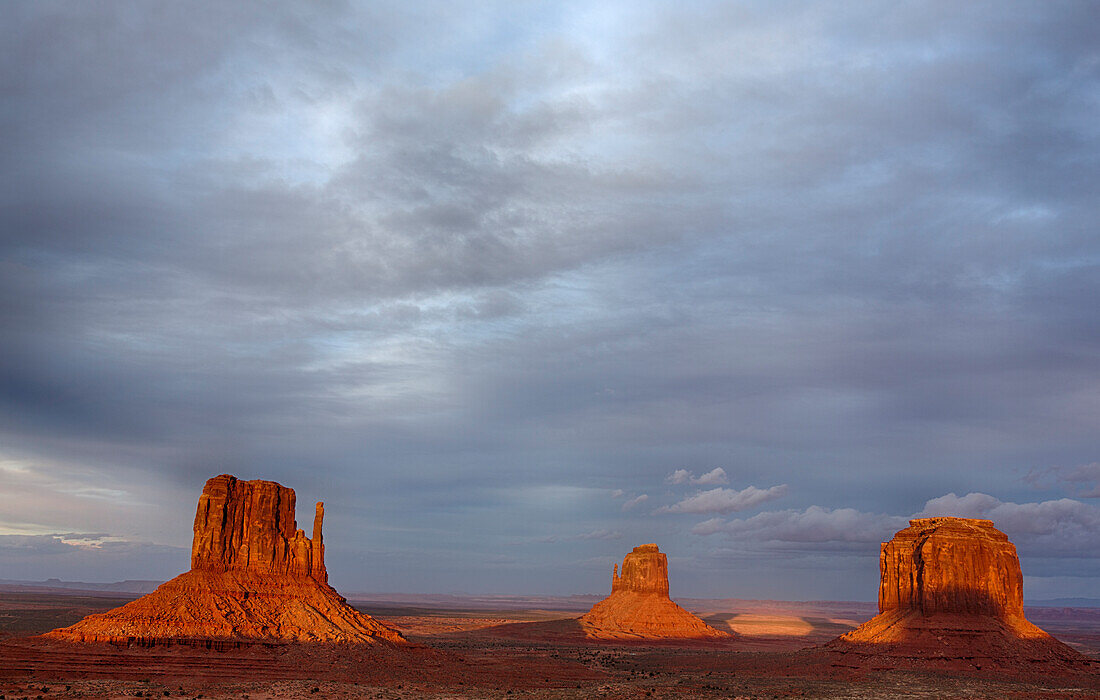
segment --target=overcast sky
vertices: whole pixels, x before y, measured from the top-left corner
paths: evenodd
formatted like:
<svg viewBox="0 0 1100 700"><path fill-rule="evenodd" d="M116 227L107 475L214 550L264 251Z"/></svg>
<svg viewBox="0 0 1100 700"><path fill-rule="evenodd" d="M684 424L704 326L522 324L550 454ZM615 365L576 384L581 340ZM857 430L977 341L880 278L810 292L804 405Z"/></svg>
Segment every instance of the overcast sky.
<svg viewBox="0 0 1100 700"><path fill-rule="evenodd" d="M991 517L1018 546L1031 599L1100 592L1100 6L1092 2L552 3L3 2L0 12L0 578L104 581L167 578L188 568L193 508L206 478L225 472L295 487L307 531L315 500L325 500L327 557L333 583L344 592L604 593L614 564L635 545L655 541L670 557L672 596L875 599L878 546L917 513Z"/></svg>

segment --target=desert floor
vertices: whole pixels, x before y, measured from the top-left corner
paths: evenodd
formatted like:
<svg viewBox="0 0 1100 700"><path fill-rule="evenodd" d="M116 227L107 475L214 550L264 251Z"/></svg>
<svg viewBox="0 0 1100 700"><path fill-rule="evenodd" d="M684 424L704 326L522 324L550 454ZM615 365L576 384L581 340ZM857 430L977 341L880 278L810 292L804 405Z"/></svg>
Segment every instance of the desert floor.
<svg viewBox="0 0 1100 700"><path fill-rule="evenodd" d="M171 697L200 698L597 698L1100 698L1100 663L1084 674L1061 678L1046 677L1023 668L991 673L962 667L936 672L851 669L811 649L864 621L876 611L872 603L679 600L715 627L735 634L729 641L673 644L590 642L583 637L575 620L591 601L575 599L369 599L352 601L361 610L399 626L416 647L406 650L375 649L357 650L328 646L261 646L220 651L190 648L120 649L107 645L70 645L37 639L33 636L129 601L131 597L33 592L0 592L0 699L70 697L95 698ZM1100 608L1028 608L1028 617L1063 641L1100 662Z"/></svg>

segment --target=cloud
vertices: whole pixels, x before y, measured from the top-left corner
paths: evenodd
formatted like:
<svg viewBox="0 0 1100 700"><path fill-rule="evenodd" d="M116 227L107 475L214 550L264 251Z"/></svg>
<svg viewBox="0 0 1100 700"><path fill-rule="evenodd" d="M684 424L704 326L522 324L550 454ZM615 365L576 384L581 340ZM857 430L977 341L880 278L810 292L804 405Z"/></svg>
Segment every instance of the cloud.
<svg viewBox="0 0 1100 700"><path fill-rule="evenodd" d="M682 469L677 469L666 478L666 481L671 484L681 484L688 483L692 478L692 474L688 470Z"/></svg>
<svg viewBox="0 0 1100 700"><path fill-rule="evenodd" d="M621 489L613 489L610 494L611 498L616 499L621 497L625 495L625 492Z"/></svg>
<svg viewBox="0 0 1100 700"><path fill-rule="evenodd" d="M1100 557L1100 548L1094 534L1100 526L1100 508L1070 499L1021 504L1003 501L989 494L971 493L964 496L950 494L929 500L922 511L910 517L915 518L947 516L989 519L1015 543L1022 554L1035 558L1066 557ZM815 505L802 510L767 511L748 518L728 520L716 517L700 522L691 529L692 534L703 536L722 534L748 547L789 548L814 543L827 544L834 549L856 552L865 544L888 541L894 533L908 525L909 517L859 511L851 508L829 508ZM1038 562L1032 565L1034 571L1064 572L1067 567Z"/></svg>
<svg viewBox="0 0 1100 700"><path fill-rule="evenodd" d="M694 527L692 533L698 535L709 535L723 533L740 540L763 542L798 543L866 543L886 541L899 529L908 524L905 518L888 515L862 512L849 508L830 509L814 505L802 511L790 510L763 512L746 519L737 519L726 521L716 518L705 521Z"/></svg>
<svg viewBox="0 0 1100 700"><path fill-rule="evenodd" d="M699 523L691 529L691 533L698 535L710 535L718 532L722 532L727 523L723 518L715 517Z"/></svg>
<svg viewBox="0 0 1100 700"><path fill-rule="evenodd" d="M690 471L683 469L678 469L674 471L666 478L666 482L677 485L682 484L689 483L697 485L719 485L728 483L728 478L724 469L719 467L712 470L704 474L697 478Z"/></svg>
<svg viewBox="0 0 1100 700"><path fill-rule="evenodd" d="M765 489L759 489L753 486L740 490L717 488L697 493L670 506L664 506L658 509L658 513L728 513L747 509L763 503L783 497L787 494L788 487L785 483Z"/></svg>
<svg viewBox="0 0 1100 700"><path fill-rule="evenodd" d="M1100 556L1100 540L1095 536L1100 529L1100 508L1070 498L1028 503L1006 502L988 494L973 492L960 497L952 493L928 501L917 517L952 516L988 519L994 521L994 525L1006 533L1022 552L1037 556Z"/></svg>
<svg viewBox="0 0 1100 700"><path fill-rule="evenodd" d="M1037 488L1048 488L1047 478L1053 477L1055 481L1070 487L1073 495L1086 498L1100 498L1100 462L1092 462L1071 468L1059 467L1051 467L1043 469L1033 469L1024 476L1024 481Z"/></svg>
<svg viewBox="0 0 1100 700"><path fill-rule="evenodd" d="M1076 495L1080 497L1095 498L1100 498L1100 462L1093 462L1088 464L1078 466L1064 476L1066 481L1080 488Z"/></svg>
<svg viewBox="0 0 1100 700"><path fill-rule="evenodd" d="M575 536L577 540L612 540L622 538L622 532L617 530L599 529Z"/></svg>
<svg viewBox="0 0 1100 700"><path fill-rule="evenodd" d="M588 532L569 536L562 536L552 535L538 538L537 542L554 543L560 542L579 541L614 540L623 538L623 534L620 530L600 529L596 529Z"/></svg>
<svg viewBox="0 0 1100 700"><path fill-rule="evenodd" d="M6 554L39 555L73 554L90 550L100 550L118 555L154 552L161 553L165 552L172 553L184 551L183 548L144 542L126 540L104 533L54 533L39 535L0 535L0 550Z"/></svg>
<svg viewBox="0 0 1100 700"><path fill-rule="evenodd" d="M189 549L140 541L127 540L102 533L55 533L39 535L0 535L0 565L7 578L28 580L54 577L95 581L116 581L126 579L158 578L165 579L187 569Z"/></svg>
<svg viewBox="0 0 1100 700"><path fill-rule="evenodd" d="M649 498L647 494L642 494L632 498L624 503L622 507L623 511L631 510L645 502Z"/></svg>
<svg viewBox="0 0 1100 700"><path fill-rule="evenodd" d="M0 535L0 551L9 554L16 553L26 555L66 553L75 545L64 542L62 535L48 534L50 535Z"/></svg>
<svg viewBox="0 0 1100 700"><path fill-rule="evenodd" d="M909 513L914 494L986 492L1040 454L1082 466L1096 460L1100 403L1100 255L1098 181L1094 8L1090 3L896 3L883 13L862 2L819 5L611 2L594 13L577 5L380 3L196 3L163 7L140 3L0 3L0 128L0 444L52 480L34 487L0 469L0 513L19 532L107 531L184 545L197 488L219 470L296 485L300 501L325 498L354 535L325 538L348 551L347 578L380 577L395 588L442 580L478 587L573 586L564 561L545 579L488 577L471 564L463 579L441 562L479 562L500 522L523 522L532 537L566 521L621 528L604 492L622 485L621 500L665 479L669 465L737 464L742 483L787 483L824 508L840 508L858 491L862 509ZM593 494L521 503L498 496L549 484L581 484ZM414 553L425 569L369 567L364 543L387 552ZM1071 498L1097 492L1088 480L1068 483Z"/></svg>
<svg viewBox="0 0 1100 700"><path fill-rule="evenodd" d="M719 467L712 470L702 475L697 479L692 480L692 484L703 485L720 485L729 483L725 470Z"/></svg>

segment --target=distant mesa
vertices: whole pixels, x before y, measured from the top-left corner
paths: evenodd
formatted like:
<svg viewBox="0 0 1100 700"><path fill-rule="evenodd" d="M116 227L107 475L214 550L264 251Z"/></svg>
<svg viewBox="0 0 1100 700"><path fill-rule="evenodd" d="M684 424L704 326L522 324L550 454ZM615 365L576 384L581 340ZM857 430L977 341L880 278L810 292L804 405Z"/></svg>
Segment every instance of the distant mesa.
<svg viewBox="0 0 1100 700"><path fill-rule="evenodd" d="M709 626L700 619L671 601L669 597L668 567L666 554L659 552L657 544L647 544L636 547L625 556L620 574L617 564L613 571L612 593L578 620L587 637L599 639L633 639L642 640L708 638L725 638L731 636Z"/></svg>
<svg viewBox="0 0 1100 700"><path fill-rule="evenodd" d="M1023 607L1023 578L1015 547L992 521L951 517L916 519L881 547L880 562L879 615L827 645L828 649L879 663L885 658L908 659L918 662L962 663L987 668L1022 662L1073 662L1085 658L1025 619Z"/></svg>
<svg viewBox="0 0 1100 700"><path fill-rule="evenodd" d="M398 630L353 609L327 582L322 533L323 504L317 502L312 539L295 525L295 491L268 480L242 481L228 474L208 479L200 497L195 518L191 570L159 586L154 592L106 613L92 615L71 626L48 633L48 637L64 640L152 646L178 644L217 646L259 642L331 642L356 644L407 643Z"/></svg>

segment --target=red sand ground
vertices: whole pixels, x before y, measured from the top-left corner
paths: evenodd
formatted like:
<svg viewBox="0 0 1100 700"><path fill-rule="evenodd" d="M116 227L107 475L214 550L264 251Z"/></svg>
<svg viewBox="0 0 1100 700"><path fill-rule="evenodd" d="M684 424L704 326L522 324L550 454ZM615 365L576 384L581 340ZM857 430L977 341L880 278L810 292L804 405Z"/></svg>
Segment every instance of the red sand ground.
<svg viewBox="0 0 1100 700"><path fill-rule="evenodd" d="M1100 698L1100 661L1071 675L1051 677L1026 668L992 674L961 667L925 672L852 669L823 652L799 650L826 641L871 616L875 606L863 604L706 601L706 605L685 605L713 626L738 632L734 639L655 644L585 639L576 620L581 611L513 610L431 610L374 605L365 611L401 628L415 645L411 649L310 645L274 645L214 651L184 647L120 649L109 645L78 645L27 637L119 603L115 600L77 596L0 594L0 680L0 694L6 698L67 697L99 698L146 697L229 698L363 697L384 698L646 698L814 697L819 698ZM1100 610L1028 609L1034 622L1100 659Z"/></svg>

